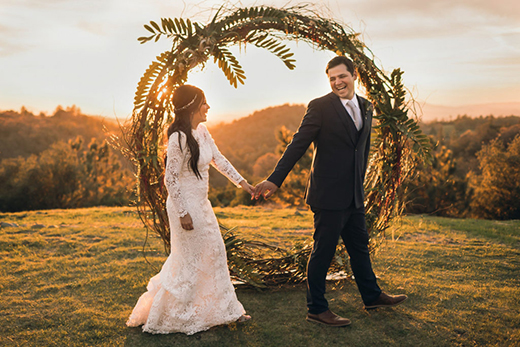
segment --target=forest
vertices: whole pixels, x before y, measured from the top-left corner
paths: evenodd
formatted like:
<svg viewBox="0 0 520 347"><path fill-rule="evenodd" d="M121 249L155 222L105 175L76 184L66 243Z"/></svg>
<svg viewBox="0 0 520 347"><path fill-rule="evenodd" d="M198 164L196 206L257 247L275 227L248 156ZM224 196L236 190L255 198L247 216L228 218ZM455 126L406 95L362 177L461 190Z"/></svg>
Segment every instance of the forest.
<svg viewBox="0 0 520 347"><path fill-rule="evenodd" d="M35 115L25 110L0 112L0 211L14 211L72 207L128 205L135 199L133 167L119 152L109 145L108 137L113 134L120 135L120 128L115 121L84 115L76 106L66 108L58 107L52 116ZM454 119L421 123L422 131L428 135L433 149L432 163L419 166L413 178L401 187L407 202L404 212L415 214L428 214L440 216L497 219L520 219L520 116L496 117L491 115L474 118L462 115ZM257 183L269 175L304 115L305 105L285 105L263 109L229 123L222 123L211 126L210 131L220 150L251 183ZM311 161L310 149L296 166L273 199L279 205L304 206L303 193ZM214 206L230 206L254 204L245 193L237 189L212 168L210 175L210 199Z"/></svg>
<svg viewBox="0 0 520 347"><path fill-rule="evenodd" d="M116 122L81 114L81 110L74 106L64 109L59 106L51 117L43 114L35 115L22 108L20 112L9 111L0 113L0 212L10 212L28 210L87 207L94 206L119 206L128 205L135 197L133 186L135 181L131 166L119 152L114 150L107 141L112 134L118 135L120 131Z"/></svg>

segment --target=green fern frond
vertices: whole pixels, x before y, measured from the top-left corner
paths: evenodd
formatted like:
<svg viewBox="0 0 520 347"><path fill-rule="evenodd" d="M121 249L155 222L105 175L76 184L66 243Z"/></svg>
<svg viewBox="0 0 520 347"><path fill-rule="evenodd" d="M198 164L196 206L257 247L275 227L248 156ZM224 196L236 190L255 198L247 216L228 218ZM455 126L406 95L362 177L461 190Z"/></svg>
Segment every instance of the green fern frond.
<svg viewBox="0 0 520 347"><path fill-rule="evenodd" d="M150 25L144 25L145 29L153 35L149 36L139 37L138 40L142 43L155 39L156 42L162 35L171 38L175 44L181 40L188 40L205 28L202 25L196 22L192 22L188 19L184 20L183 18L161 18L160 25L153 21L150 21Z"/></svg>
<svg viewBox="0 0 520 347"><path fill-rule="evenodd" d="M214 57L214 62L218 63L218 67L223 71L230 84L237 88L239 82L242 84L244 84L246 78L245 73L243 69L234 55L225 47L214 46L212 53Z"/></svg>
<svg viewBox="0 0 520 347"><path fill-rule="evenodd" d="M141 78L138 84L136 92L134 98L134 109L138 109L142 107L150 93L150 89L153 83L157 78L162 71L166 68L167 62L171 56L172 53L170 51L166 51L156 58L158 60L152 62Z"/></svg>
<svg viewBox="0 0 520 347"><path fill-rule="evenodd" d="M253 44L260 48L266 49L275 55L282 60L282 61L289 69L293 70L295 67L295 60L290 58L294 55L286 45L281 42L277 39L270 37L269 34L264 34L262 35L252 35L244 40L244 42Z"/></svg>

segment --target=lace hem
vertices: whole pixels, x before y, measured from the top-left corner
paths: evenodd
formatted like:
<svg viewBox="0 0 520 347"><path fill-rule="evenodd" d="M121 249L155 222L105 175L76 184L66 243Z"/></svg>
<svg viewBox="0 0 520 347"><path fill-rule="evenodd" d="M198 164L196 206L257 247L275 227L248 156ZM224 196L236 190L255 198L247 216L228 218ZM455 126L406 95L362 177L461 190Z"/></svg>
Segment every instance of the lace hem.
<svg viewBox="0 0 520 347"><path fill-rule="evenodd" d="M227 285L222 283L219 291L217 288L218 298L204 300L204 305L200 306L201 302L197 304L189 304L189 298L182 298L164 288L161 282L161 272L150 280L147 287L148 291L140 297L129 318L126 325L130 327L142 326L143 332L155 334L183 333L188 335L207 330L214 326L229 324L238 320L246 311L237 299L232 286L226 290L222 291Z"/></svg>

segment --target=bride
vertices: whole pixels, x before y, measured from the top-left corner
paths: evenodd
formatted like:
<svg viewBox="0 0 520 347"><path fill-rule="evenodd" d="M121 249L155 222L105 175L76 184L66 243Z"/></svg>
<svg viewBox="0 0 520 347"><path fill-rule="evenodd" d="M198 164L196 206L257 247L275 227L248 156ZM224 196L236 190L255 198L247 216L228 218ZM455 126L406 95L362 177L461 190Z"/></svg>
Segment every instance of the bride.
<svg viewBox="0 0 520 347"><path fill-rule="evenodd" d="M165 182L168 192L166 205L170 225L171 241L171 252L159 273L150 279L146 292L139 299L126 324L131 327L143 325L142 331L157 334L181 332L189 335L206 330L213 326L249 320L242 305L238 300L231 282L226 257L226 251L217 220L208 199L208 172L210 163L236 185L253 195L253 188L219 151L206 127L201 123L205 121L209 107L202 89L189 85L182 85L173 92L173 100L175 119L168 129L168 143Z"/></svg>

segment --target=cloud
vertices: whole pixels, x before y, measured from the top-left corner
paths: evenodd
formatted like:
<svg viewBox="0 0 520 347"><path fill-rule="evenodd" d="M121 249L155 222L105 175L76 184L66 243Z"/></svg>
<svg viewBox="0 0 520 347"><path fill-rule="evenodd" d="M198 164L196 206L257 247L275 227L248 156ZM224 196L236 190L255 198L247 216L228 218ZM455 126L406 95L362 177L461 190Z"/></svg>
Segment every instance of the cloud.
<svg viewBox="0 0 520 347"><path fill-rule="evenodd" d="M27 50L31 48L31 45L25 43L20 40L23 34L21 30L17 30L17 29L11 26L0 24L0 57L4 57L16 54Z"/></svg>
<svg viewBox="0 0 520 347"><path fill-rule="evenodd" d="M485 0L440 0L428 1L406 0L376 0L372 1L354 0L348 0L340 5L341 9L346 13L350 10L356 13L369 16L369 15L388 18L397 16L418 15L427 17L434 16L442 16L455 10L465 10L470 12L483 14L504 19L516 20L520 19L520 2L513 0L497 0L493 1Z"/></svg>
<svg viewBox="0 0 520 347"><path fill-rule="evenodd" d="M0 39L0 57L5 57L17 54L25 51L29 49L29 47L19 44L11 42L2 37Z"/></svg>
<svg viewBox="0 0 520 347"><path fill-rule="evenodd" d="M360 22L359 26L362 32L366 30L372 36L377 36L383 38L415 38L444 37L465 34L470 32L481 31L489 27L502 28L516 28L520 19L520 2L513 0L497 0L492 2L479 0L446 0L428 1L404 0L378 0L372 1L348 0L337 5L340 16L351 22L355 18Z"/></svg>
<svg viewBox="0 0 520 347"><path fill-rule="evenodd" d="M14 37L18 35L18 31L14 28L10 26L5 25L0 23L0 38L2 38L6 36L10 36Z"/></svg>
<svg viewBox="0 0 520 347"><path fill-rule="evenodd" d="M48 0L44 1L36 0L3 0L5 6L15 7L15 6L19 8L46 8L50 6L53 6L57 4L60 5L69 2L73 1L71 0Z"/></svg>
<svg viewBox="0 0 520 347"><path fill-rule="evenodd" d="M487 14L501 20L503 22L508 22L508 24L513 24L517 25L520 18L520 2L513 0L497 0L493 1L485 0L452 0L450 1L446 1L447 4L453 4L472 9L478 12Z"/></svg>
<svg viewBox="0 0 520 347"><path fill-rule="evenodd" d="M515 55L501 56L493 57L485 59L481 59L477 61L467 61L468 64L472 64L482 66L486 66L490 68L496 67L500 69L507 68L517 68L514 70L520 70L520 53ZM517 79L515 76L514 78L516 81Z"/></svg>
<svg viewBox="0 0 520 347"><path fill-rule="evenodd" d="M504 48L509 50L512 51L518 55L520 54L520 30L516 30L514 31L504 32L499 34L495 36L495 40Z"/></svg>

